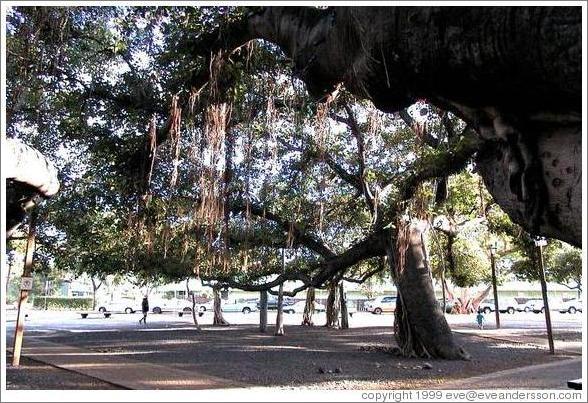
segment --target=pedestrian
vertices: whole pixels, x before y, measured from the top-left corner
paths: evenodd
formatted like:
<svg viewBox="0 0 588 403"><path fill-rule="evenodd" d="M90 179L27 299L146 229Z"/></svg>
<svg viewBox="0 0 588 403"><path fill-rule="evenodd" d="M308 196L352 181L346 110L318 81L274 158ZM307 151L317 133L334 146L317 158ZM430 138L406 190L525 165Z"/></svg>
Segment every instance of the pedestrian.
<svg viewBox="0 0 588 403"><path fill-rule="evenodd" d="M149 309L149 305L147 296L144 296L142 302L142 311L143 317L139 320L139 324L141 324L142 321L146 326L146 320Z"/></svg>
<svg viewBox="0 0 588 403"><path fill-rule="evenodd" d="M478 313L476 317L476 321L479 329L483 329L484 324L485 320L485 318L482 312L483 311L478 311Z"/></svg>

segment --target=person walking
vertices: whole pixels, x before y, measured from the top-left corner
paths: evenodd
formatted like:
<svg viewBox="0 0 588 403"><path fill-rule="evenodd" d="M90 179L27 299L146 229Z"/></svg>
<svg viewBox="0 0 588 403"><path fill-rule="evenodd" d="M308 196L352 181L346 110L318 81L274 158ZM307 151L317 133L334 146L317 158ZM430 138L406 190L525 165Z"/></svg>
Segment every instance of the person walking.
<svg viewBox="0 0 588 403"><path fill-rule="evenodd" d="M478 328L483 330L485 319L484 315L483 315L482 311L478 311L478 313L476 317L476 321L478 325Z"/></svg>
<svg viewBox="0 0 588 403"><path fill-rule="evenodd" d="M146 321L147 315L149 311L149 305L147 296L144 296L142 302L142 310L143 316L140 320L139 318L139 323L140 325L142 321L146 326Z"/></svg>

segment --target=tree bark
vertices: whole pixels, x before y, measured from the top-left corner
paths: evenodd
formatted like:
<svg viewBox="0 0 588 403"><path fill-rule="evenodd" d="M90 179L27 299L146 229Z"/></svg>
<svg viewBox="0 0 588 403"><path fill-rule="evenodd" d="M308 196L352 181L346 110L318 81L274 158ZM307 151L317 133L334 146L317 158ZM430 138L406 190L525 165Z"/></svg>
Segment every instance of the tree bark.
<svg viewBox="0 0 588 403"><path fill-rule="evenodd" d="M259 329L261 333L265 333L267 330L267 314L268 298L268 294L266 290L262 290L264 291L260 291L260 322Z"/></svg>
<svg viewBox="0 0 588 403"><path fill-rule="evenodd" d="M303 316L302 326L314 326L313 316L315 309L315 287L309 287L306 294L306 301Z"/></svg>
<svg viewBox="0 0 588 403"><path fill-rule="evenodd" d="M341 321L340 325L341 329L348 329L349 327L349 323L346 294L345 294L343 282L342 281L339 285L340 306L341 316Z"/></svg>
<svg viewBox="0 0 588 403"><path fill-rule="evenodd" d="M398 298L396 303L395 320L394 324L396 340L403 355L409 357L419 357L453 359L469 359L469 354L456 344L451 331L435 297L431 276L426 257L424 238L424 222L413 224L398 222L396 242L391 242L388 253L393 278L397 287Z"/></svg>
<svg viewBox="0 0 588 403"><path fill-rule="evenodd" d="M276 324L275 335L278 336L282 336L286 333L284 332L283 317L283 283L280 283L278 294L277 309Z"/></svg>
<svg viewBox="0 0 588 403"><path fill-rule="evenodd" d="M340 310L340 304L339 289L338 285L336 281L330 281L328 287L328 294L326 306L326 320L325 327L339 328L340 326L339 316Z"/></svg>
<svg viewBox="0 0 588 403"><path fill-rule="evenodd" d="M224 317L222 313L221 306L221 301L219 289L218 287L213 287L213 294L214 300L213 307L214 315L213 322L213 326L225 326L230 324Z"/></svg>
<svg viewBox="0 0 588 403"><path fill-rule="evenodd" d="M104 281L100 281L97 285L96 282L96 280L92 277L91 276L91 281L93 289L93 299L92 304L93 302L92 309L93 310L97 309L96 308L96 293L97 291L101 286L103 282Z"/></svg>
<svg viewBox="0 0 588 403"><path fill-rule="evenodd" d="M191 294L192 306L192 316L195 327L196 325L197 330L201 330L197 317L198 313L197 314L196 302L194 293Z"/></svg>
<svg viewBox="0 0 588 403"><path fill-rule="evenodd" d="M484 144L476 159L479 171L493 197L511 218L530 232L560 239L581 247L582 221L576 218L582 215L581 172L582 16L581 7L532 7L332 7L322 10L299 7L266 7L252 13L247 20L247 28L238 30L244 39L262 38L278 44L293 61L295 73L304 80L310 93L321 99L341 83L356 96L370 99L383 112L396 112L421 99L454 113L475 129Z"/></svg>

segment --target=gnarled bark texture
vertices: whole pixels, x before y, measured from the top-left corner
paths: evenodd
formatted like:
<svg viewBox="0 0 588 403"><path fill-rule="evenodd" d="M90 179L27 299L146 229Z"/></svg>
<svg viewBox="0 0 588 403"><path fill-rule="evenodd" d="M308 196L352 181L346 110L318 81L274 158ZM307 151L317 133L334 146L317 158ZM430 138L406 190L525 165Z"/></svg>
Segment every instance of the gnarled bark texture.
<svg viewBox="0 0 588 403"><path fill-rule="evenodd" d="M305 308L304 307L302 326L314 326L313 316L315 309L315 288L310 286L307 290Z"/></svg>
<svg viewBox="0 0 588 403"><path fill-rule="evenodd" d="M342 281L339 285L340 307L341 317L340 328L343 329L348 329L349 327L349 316L347 307L347 303L346 294L345 294L343 282Z"/></svg>
<svg viewBox="0 0 588 403"><path fill-rule="evenodd" d="M577 246L581 246L581 102L581 35L582 13L580 7L506 7L332 7L322 10L299 7L267 7L255 10L238 31L242 39L263 38L278 44L293 60L298 75L305 81L310 92L317 96L323 96L341 82L355 95L370 99L383 111L397 111L420 99L424 99L459 116L475 129L484 143L477 157L477 166L491 194L512 219L530 232L560 239Z"/></svg>
<svg viewBox="0 0 588 403"><path fill-rule="evenodd" d="M260 322L259 329L261 333L265 333L267 330L267 318L268 298L268 294L266 290L262 290L264 291L260 291Z"/></svg>
<svg viewBox="0 0 588 403"><path fill-rule="evenodd" d="M394 328L397 341L403 355L408 356L453 359L469 359L469 354L456 344L450 329L435 296L430 272L426 259L426 253L424 239L424 226L422 222L414 224L400 223L398 227L397 242L391 242L388 255L391 266L392 275L397 287L398 298L396 304Z"/></svg>
<svg viewBox="0 0 588 403"><path fill-rule="evenodd" d="M325 327L339 328L340 326L339 316L340 312L340 302L339 289L338 282L333 280L329 282L328 287L328 295L326 305L326 320Z"/></svg>
<svg viewBox="0 0 588 403"><path fill-rule="evenodd" d="M219 289L218 287L213 287L213 296L214 300L213 305L213 311L214 315L213 320L213 326L225 326L230 324L224 317L222 313L221 304L221 299Z"/></svg>
<svg viewBox="0 0 588 403"><path fill-rule="evenodd" d="M40 152L18 140L7 138L3 144L6 148L6 161L3 169L6 173L6 235L8 239L25 218L28 209L34 205L36 196L41 196L47 198L52 196L58 192L60 186L57 175L57 171L52 163L43 156Z"/></svg>

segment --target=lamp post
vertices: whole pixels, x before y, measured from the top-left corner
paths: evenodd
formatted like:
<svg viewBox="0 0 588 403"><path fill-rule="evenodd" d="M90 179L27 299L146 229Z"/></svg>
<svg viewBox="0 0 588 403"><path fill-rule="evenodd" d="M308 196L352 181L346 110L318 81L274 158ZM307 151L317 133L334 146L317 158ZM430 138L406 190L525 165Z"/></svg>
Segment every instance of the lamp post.
<svg viewBox="0 0 588 403"><path fill-rule="evenodd" d="M554 344L552 331L552 327L550 315L550 311L547 293L547 287L546 283L544 266L543 257L543 246L547 245L547 240L543 237L536 237L534 242L539 249L539 271L541 287L542 291L543 303L544 303L543 308L545 315L548 339L550 354L554 354Z"/></svg>
<svg viewBox="0 0 588 403"><path fill-rule="evenodd" d="M496 328L500 330L500 319L498 299L497 284L496 271L495 258L495 254L498 248L495 241L490 247L490 255L492 274L493 293L494 297L494 306L496 324Z"/></svg>

